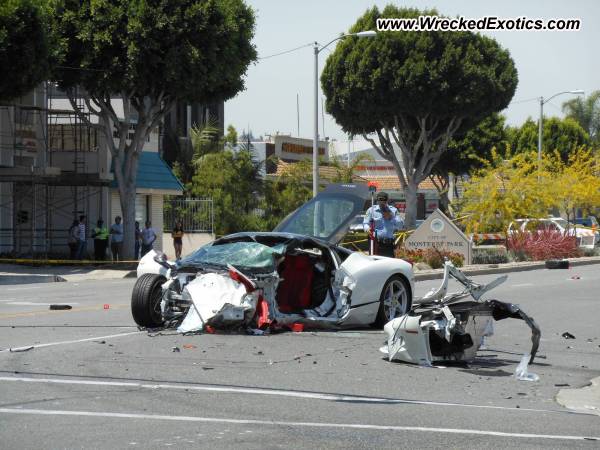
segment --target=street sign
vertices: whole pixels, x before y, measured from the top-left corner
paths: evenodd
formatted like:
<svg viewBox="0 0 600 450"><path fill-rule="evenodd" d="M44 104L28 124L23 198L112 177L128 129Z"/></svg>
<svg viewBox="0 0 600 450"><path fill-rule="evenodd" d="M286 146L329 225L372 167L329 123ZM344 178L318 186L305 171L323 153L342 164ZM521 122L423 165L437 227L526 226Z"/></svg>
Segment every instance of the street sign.
<svg viewBox="0 0 600 450"><path fill-rule="evenodd" d="M437 208L405 241L405 249L412 250L424 249L434 247L443 250L459 253L463 255L465 264L471 264L471 242L459 228L446 216Z"/></svg>

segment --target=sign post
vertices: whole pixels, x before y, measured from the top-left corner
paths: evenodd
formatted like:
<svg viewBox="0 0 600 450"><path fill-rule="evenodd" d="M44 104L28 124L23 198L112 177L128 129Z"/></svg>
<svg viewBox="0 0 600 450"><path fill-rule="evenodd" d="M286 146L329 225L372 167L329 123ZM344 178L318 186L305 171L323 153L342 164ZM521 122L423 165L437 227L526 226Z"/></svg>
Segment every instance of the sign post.
<svg viewBox="0 0 600 450"><path fill-rule="evenodd" d="M370 181L368 185L371 196L371 200L370 217L369 224L370 228L369 239L370 243L369 252L370 256L375 254L375 223L373 215L373 212L375 192L377 191L377 185Z"/></svg>

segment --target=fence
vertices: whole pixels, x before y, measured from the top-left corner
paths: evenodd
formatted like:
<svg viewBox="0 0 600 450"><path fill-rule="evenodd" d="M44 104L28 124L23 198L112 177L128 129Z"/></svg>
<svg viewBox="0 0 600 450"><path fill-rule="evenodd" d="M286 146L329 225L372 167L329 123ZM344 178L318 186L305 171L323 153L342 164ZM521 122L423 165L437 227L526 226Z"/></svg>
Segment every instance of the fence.
<svg viewBox="0 0 600 450"><path fill-rule="evenodd" d="M163 215L164 221L163 231L171 231L177 222L181 221L185 232L209 233L213 233L214 227L214 212L212 199L195 199L189 198L183 199L179 198L173 199L165 198Z"/></svg>

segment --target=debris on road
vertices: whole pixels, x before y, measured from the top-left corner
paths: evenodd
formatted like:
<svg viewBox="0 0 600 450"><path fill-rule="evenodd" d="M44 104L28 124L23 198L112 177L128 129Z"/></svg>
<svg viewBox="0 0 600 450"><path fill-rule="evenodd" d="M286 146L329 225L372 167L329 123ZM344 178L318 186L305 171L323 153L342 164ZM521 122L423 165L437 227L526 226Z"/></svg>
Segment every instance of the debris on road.
<svg viewBox="0 0 600 450"><path fill-rule="evenodd" d="M180 351L179 347L173 346L175 347L172 347L171 351L174 352L180 352Z"/></svg>
<svg viewBox="0 0 600 450"><path fill-rule="evenodd" d="M28 347L12 348L9 349L9 352L13 352L11 353L18 352L25 352L33 349L34 347L35 346L30 346Z"/></svg>
<svg viewBox="0 0 600 450"><path fill-rule="evenodd" d="M561 336L566 339L576 339L575 336L568 332L563 332Z"/></svg>
<svg viewBox="0 0 600 450"><path fill-rule="evenodd" d="M72 307L71 305L63 304L51 304L49 307L50 310L68 310L72 309Z"/></svg>
<svg viewBox="0 0 600 450"><path fill-rule="evenodd" d="M519 364L515 370L515 374L514 375L517 380L524 381L539 381L539 376L536 374L528 372L528 363L530 359L531 355L527 354L523 355Z"/></svg>
<svg viewBox="0 0 600 450"><path fill-rule="evenodd" d="M198 347L192 344L184 344L183 347L185 349L195 349Z"/></svg>

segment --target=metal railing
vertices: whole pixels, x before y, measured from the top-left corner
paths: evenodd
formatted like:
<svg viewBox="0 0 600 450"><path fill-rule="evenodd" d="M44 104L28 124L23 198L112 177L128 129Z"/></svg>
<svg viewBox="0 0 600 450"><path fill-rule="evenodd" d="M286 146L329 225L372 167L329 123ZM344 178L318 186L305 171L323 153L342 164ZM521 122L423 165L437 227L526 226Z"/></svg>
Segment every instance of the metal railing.
<svg viewBox="0 0 600 450"><path fill-rule="evenodd" d="M173 199L165 198L163 215L164 223L164 231L171 231L177 222L181 221L185 232L195 232L214 233L214 212L212 199L177 198Z"/></svg>

